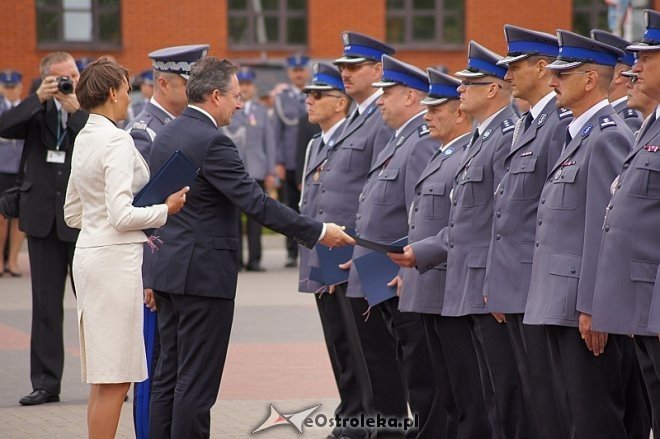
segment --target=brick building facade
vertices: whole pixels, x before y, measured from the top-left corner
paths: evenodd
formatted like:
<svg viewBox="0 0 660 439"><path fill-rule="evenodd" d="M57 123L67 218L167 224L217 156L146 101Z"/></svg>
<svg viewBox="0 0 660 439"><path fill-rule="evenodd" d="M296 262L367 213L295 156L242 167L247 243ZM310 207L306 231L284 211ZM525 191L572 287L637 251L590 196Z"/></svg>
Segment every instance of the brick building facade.
<svg viewBox="0 0 660 439"><path fill-rule="evenodd" d="M50 51L57 49L69 51L76 57L87 56L93 58L109 53L134 73L150 66L146 53L165 46L200 43L211 43L211 55L233 59L257 59L280 60L291 51L282 49L256 50L236 50L230 45L228 35L228 5L232 0L192 0L185 2L169 0L123 0L119 1L120 43L117 47L96 47L94 51L89 46L66 44L38 44L36 4L51 3L63 4L58 0L23 0L4 2L2 33L0 41L0 69L14 68L24 72L26 89L30 78L38 76L38 64L41 57ZM550 32L558 28L571 29L575 4L584 4L594 0L557 0L549 1L525 0L455 0L463 9L463 25L464 42L473 39L502 54L505 50L502 25L508 23ZM304 51L314 58L330 59L339 56L342 47L340 33L345 30L354 30L385 39L387 6L392 0L307 0L307 43ZM398 52L398 57L423 68L442 64L454 71L465 65L465 43L449 49L403 49ZM657 10L660 5L660 0L649 0Z"/></svg>

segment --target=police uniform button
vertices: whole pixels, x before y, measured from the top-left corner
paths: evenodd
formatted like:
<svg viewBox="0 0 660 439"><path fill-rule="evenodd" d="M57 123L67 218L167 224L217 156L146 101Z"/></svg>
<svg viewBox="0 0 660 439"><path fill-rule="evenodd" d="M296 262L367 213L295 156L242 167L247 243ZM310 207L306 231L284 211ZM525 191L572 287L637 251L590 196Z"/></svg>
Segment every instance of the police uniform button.
<svg viewBox="0 0 660 439"><path fill-rule="evenodd" d="M542 225L542 220L539 220L538 223L539 226Z"/></svg>
<svg viewBox="0 0 660 439"><path fill-rule="evenodd" d="M419 208L417 207L415 207L414 211L417 212L419 211Z"/></svg>
<svg viewBox="0 0 660 439"><path fill-rule="evenodd" d="M627 169L629 167L629 163L625 163L623 166L624 169Z"/></svg>
<svg viewBox="0 0 660 439"><path fill-rule="evenodd" d="M412 226L411 224L411 229L414 229L415 227L414 223Z"/></svg>
<svg viewBox="0 0 660 439"><path fill-rule="evenodd" d="M450 248L453 248L454 247L454 243L452 242L450 242L449 245Z"/></svg>
<svg viewBox="0 0 660 439"><path fill-rule="evenodd" d="M321 209L319 209L319 214L323 214L323 210Z"/></svg>
<svg viewBox="0 0 660 439"><path fill-rule="evenodd" d="M522 164L521 167L521 169L525 169L525 164Z"/></svg>
<svg viewBox="0 0 660 439"><path fill-rule="evenodd" d="M325 187L324 189L323 187L321 190L322 193L325 193L326 191Z"/></svg>
<svg viewBox="0 0 660 439"><path fill-rule="evenodd" d="M510 168L511 167L507 166L505 172L509 172Z"/></svg>
<svg viewBox="0 0 660 439"><path fill-rule="evenodd" d="M613 208L613 204L610 203L607 207L608 210L612 210Z"/></svg>
<svg viewBox="0 0 660 439"><path fill-rule="evenodd" d="M499 191L500 195L502 195L504 191L503 188L499 188L501 189Z"/></svg>
<svg viewBox="0 0 660 439"><path fill-rule="evenodd" d="M303 200L303 204L307 204L307 200Z"/></svg>
<svg viewBox="0 0 660 439"><path fill-rule="evenodd" d="M536 241L535 246L538 247L540 246L540 242L538 241Z"/></svg>
<svg viewBox="0 0 660 439"><path fill-rule="evenodd" d="M432 269L433 267L430 263L428 266L428 269Z"/></svg>
<svg viewBox="0 0 660 439"><path fill-rule="evenodd" d="M418 189L416 193L418 196L421 195L421 191L419 190Z"/></svg>
<svg viewBox="0 0 660 439"><path fill-rule="evenodd" d="M450 226L453 227L454 227L454 221L452 221L454 220L450 221Z"/></svg>
<svg viewBox="0 0 660 439"><path fill-rule="evenodd" d="M621 183L618 183L617 185L617 189L619 189L621 187Z"/></svg>
<svg viewBox="0 0 660 439"><path fill-rule="evenodd" d="M497 233L499 234L496 234L496 240L500 240L501 238L501 234Z"/></svg>
<svg viewBox="0 0 660 439"><path fill-rule="evenodd" d="M455 207L457 205L457 201L454 201L453 204Z"/></svg>
<svg viewBox="0 0 660 439"><path fill-rule="evenodd" d="M545 198L541 198L541 204L545 204Z"/></svg>
<svg viewBox="0 0 660 439"><path fill-rule="evenodd" d="M607 232L610 230L610 226L609 225L605 225L604 229L606 233Z"/></svg>
<svg viewBox="0 0 660 439"><path fill-rule="evenodd" d="M573 266L570 271L572 273L570 274L575 274L576 272L576 270Z"/></svg>
<svg viewBox="0 0 660 439"><path fill-rule="evenodd" d="M431 188L433 187L429 188L429 192L433 192L433 188Z"/></svg>
<svg viewBox="0 0 660 439"><path fill-rule="evenodd" d="M361 215L360 214L356 214L356 217L358 220L361 219Z"/></svg>
<svg viewBox="0 0 660 439"><path fill-rule="evenodd" d="M500 218L501 217L501 213L502 212L498 211L495 213L496 217Z"/></svg>

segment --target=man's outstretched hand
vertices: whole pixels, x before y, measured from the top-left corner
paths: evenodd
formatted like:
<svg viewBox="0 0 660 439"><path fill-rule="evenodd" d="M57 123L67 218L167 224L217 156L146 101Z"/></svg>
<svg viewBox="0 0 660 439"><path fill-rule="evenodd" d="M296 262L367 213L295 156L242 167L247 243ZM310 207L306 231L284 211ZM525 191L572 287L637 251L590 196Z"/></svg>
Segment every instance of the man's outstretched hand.
<svg viewBox="0 0 660 439"><path fill-rule="evenodd" d="M354 245L355 243L354 239L350 236L344 232L345 227L332 223L326 223L326 231L324 236L319 242L324 245L331 248L334 247L341 247L347 245Z"/></svg>

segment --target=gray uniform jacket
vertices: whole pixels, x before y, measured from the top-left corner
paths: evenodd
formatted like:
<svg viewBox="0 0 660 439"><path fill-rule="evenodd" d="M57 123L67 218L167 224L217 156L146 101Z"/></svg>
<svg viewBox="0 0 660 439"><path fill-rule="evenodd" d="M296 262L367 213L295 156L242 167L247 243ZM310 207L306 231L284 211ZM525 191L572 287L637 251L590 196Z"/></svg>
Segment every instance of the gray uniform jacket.
<svg viewBox="0 0 660 439"><path fill-rule="evenodd" d="M461 162L454 177L454 185L450 193L451 203L449 225L434 236L427 238L412 245L417 261L417 269L421 274L446 261L448 266L442 315L453 316L480 313L484 313L483 284L492 225L493 193L504 173L504 160L509 151L517 117L512 107L508 105L490 122L484 131L466 151L461 158Z"/></svg>
<svg viewBox="0 0 660 439"><path fill-rule="evenodd" d="M334 145L327 150L327 160L320 173L321 190L317 198L317 209L314 218L323 222L332 222L345 226L349 229L355 229L360 194L372 165L394 132L384 124L380 111L374 102L351 123L347 124ZM301 207L305 206L304 199Z"/></svg>
<svg viewBox="0 0 660 439"><path fill-rule="evenodd" d="M595 329L618 334L652 335L647 328L650 306L660 261L660 234L658 230L658 220L660 212L660 121L656 121L643 133L626 159L617 183L613 185L614 191L607 210L607 217L604 222L601 246L599 255L593 306L593 325Z"/></svg>
<svg viewBox="0 0 660 439"><path fill-rule="evenodd" d="M336 129L327 145L320 149L322 138L322 133L316 134L308 143L306 159L306 165L303 177L303 186L302 197L300 205L300 211L302 215L314 217L316 213L318 197L320 193L321 183L320 177L321 169L328 155L328 149L332 147L341 133L345 125L345 122ZM320 265L316 251L301 245L299 247L300 262L299 269L299 292L317 292L323 285L319 282L309 279L311 267L317 267Z"/></svg>
<svg viewBox="0 0 660 439"><path fill-rule="evenodd" d="M448 225L448 221L450 206L449 194L453 186L454 177L464 150L470 139L471 133L466 134L453 140L442 153L439 148L423 171L415 186L414 198L409 211L409 219L408 242L411 244L428 237L436 235L440 230ZM444 297L447 263L442 263L421 274L414 268L403 268L400 273L403 280L403 289L400 296L399 311L437 314L441 313Z"/></svg>
<svg viewBox="0 0 660 439"><path fill-rule="evenodd" d="M17 174L19 169L21 155L23 150L24 140L20 139L10 139L0 138L0 173L13 174ZM6 100L0 94L0 115L10 108Z"/></svg>
<svg viewBox="0 0 660 439"><path fill-rule="evenodd" d="M633 133L637 132L640 128L643 122L643 118L640 113L636 110L627 107L628 100L627 99L613 106L615 111L619 117L621 117L629 128L631 129Z"/></svg>
<svg viewBox="0 0 660 439"><path fill-rule="evenodd" d="M276 149L272 124L269 118L267 109L262 104L252 101L249 106L233 115L230 125L220 128L236 144L240 156L246 167L248 174L257 180L265 180L266 176L274 173Z"/></svg>
<svg viewBox="0 0 660 439"><path fill-rule="evenodd" d="M525 311L524 324L550 324L573 327L578 325L579 312L592 313L594 287L605 209L610 198L610 186L617 175L633 141L632 133L609 105L596 112L584 125L581 132L567 144L547 179L541 195L537 216L536 240L533 258L531 282Z"/></svg>
<svg viewBox="0 0 660 439"><path fill-rule="evenodd" d="M298 122L301 117L306 117L305 95L290 88L278 93L275 97L273 106L274 116L272 120L276 149L276 163L285 165L286 170L295 170L297 162L296 158L297 142Z"/></svg>
<svg viewBox="0 0 660 439"><path fill-rule="evenodd" d="M548 174L559 156L565 139L566 127L572 119L572 113L568 110L556 107L556 97L548 103L524 133L518 134L522 129L517 126L512 147L505 160L505 173L500 185L499 190L495 191L493 226L484 285L484 294L488 296L487 311L493 312L516 313L524 313L531 274L531 267L536 227L536 216L539 198ZM517 125L522 124L522 118Z"/></svg>
<svg viewBox="0 0 660 439"><path fill-rule="evenodd" d="M397 136L392 138L378 156L371 168L359 199L359 205L356 217L356 234L367 239L383 243L392 242L408 235L408 211L414 199L415 185L433 153L440 145L428 136L429 131L423 120L423 115L418 115L410 120ZM349 274L347 297L363 297L364 291L354 264ZM362 247L355 247L353 254L354 259L372 251Z"/></svg>
<svg viewBox="0 0 660 439"><path fill-rule="evenodd" d="M135 119L124 129L129 133L133 139L136 147L148 163L152 144L160 128L173 119L165 112L150 102L147 103L142 112L135 117Z"/></svg>

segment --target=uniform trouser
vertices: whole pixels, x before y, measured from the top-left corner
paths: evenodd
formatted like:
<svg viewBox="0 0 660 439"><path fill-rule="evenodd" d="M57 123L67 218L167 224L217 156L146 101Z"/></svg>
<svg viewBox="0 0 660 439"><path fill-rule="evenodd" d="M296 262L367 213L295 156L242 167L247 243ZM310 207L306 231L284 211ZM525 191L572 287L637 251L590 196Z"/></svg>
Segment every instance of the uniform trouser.
<svg viewBox="0 0 660 439"><path fill-rule="evenodd" d="M447 413L446 434L437 436L441 438L480 439L492 437L492 429L488 418L482 390L478 363L472 340L469 317L447 317L430 314L423 314L423 318L432 364L435 383L441 405Z"/></svg>
<svg viewBox="0 0 660 439"><path fill-rule="evenodd" d="M553 371L560 373L560 378L552 382L557 385L563 385L565 389L557 388L557 394L567 393L573 430L571 437L577 439L589 439L594 438L605 439L626 438L627 434L624 422L625 402L625 390L622 370L626 367L622 346L623 336L609 334L605 352L597 357L589 351L577 328L552 325L546 325L546 332Z"/></svg>
<svg viewBox="0 0 660 439"><path fill-rule="evenodd" d="M360 415L368 413L368 407L369 395L360 384L368 375L360 347L350 342L349 332L356 330L352 314L347 316L342 312L337 293L331 294L325 293L316 295L316 302L323 330L326 345L340 398L340 402L335 411L335 415L341 418L360 418ZM353 439L366 439L368 435L367 431L349 427L341 428L336 426L333 430L334 437L349 437Z"/></svg>
<svg viewBox="0 0 660 439"><path fill-rule="evenodd" d="M155 291L159 316L158 321L161 345L161 350L152 385L150 428L149 437L153 439L195 439L210 438L210 410L217 398L222 374L224 367L234 313L234 300L177 294Z"/></svg>
<svg viewBox="0 0 660 439"><path fill-rule="evenodd" d="M622 371L625 395L625 404L624 423L627 433L627 439L647 439L650 435L652 420L652 415L650 403L637 355L635 351L635 343L633 338L627 336L621 338L621 343L624 360Z"/></svg>
<svg viewBox="0 0 660 439"><path fill-rule="evenodd" d="M30 376L33 390L42 389L54 394L60 395L61 383L64 361L63 322L64 315L63 304L67 275L70 271L75 247L75 243L62 241L58 238L55 224L49 233L44 239L27 235L32 288L32 315L30 357Z"/></svg>
<svg viewBox="0 0 660 439"><path fill-rule="evenodd" d="M157 318L158 312L152 312L144 305L143 313L144 317L143 328L143 334L145 345L145 350L147 361L148 378L141 382L134 384L134 397L133 404L134 426L136 434L136 439L144 439L148 438L149 432L149 410L151 394L152 381L159 355L160 349L160 343Z"/></svg>
<svg viewBox="0 0 660 439"><path fill-rule="evenodd" d="M407 416L407 402L403 379L397 360L397 351L395 343L386 326L381 313L377 312L370 312L367 319L368 304L364 298L346 298L346 284L342 284L335 293L339 300L342 312L352 317L355 324L355 330L349 333L350 342L357 346L362 353L368 373L366 377L360 377L360 387L368 393L368 415L379 414L383 416L402 418ZM378 431L377 438L401 437L400 433Z"/></svg>
<svg viewBox="0 0 660 439"><path fill-rule="evenodd" d="M248 249L247 267L255 267L260 266L262 255L262 247L261 243L262 231L262 225L251 218L247 216L246 221L246 233ZM243 242L242 238L243 234L243 228L242 215L238 214L238 225L239 235L237 255L238 257L239 266L243 266ZM260 187L264 190L264 180L256 180Z"/></svg>
<svg viewBox="0 0 660 439"><path fill-rule="evenodd" d="M651 408L653 425L654 436L660 436L660 342L656 336L635 336L634 341L639 365L644 381Z"/></svg>
<svg viewBox="0 0 660 439"><path fill-rule="evenodd" d="M406 432L406 437L437 439L442 438L446 425L446 411L440 400L436 398L437 393L433 376L433 370L421 314L417 313L399 311L399 297L394 297L376 306L381 313L388 329L397 346L397 359L400 368L403 373L404 382L411 413L418 416L419 423L417 427Z"/></svg>
<svg viewBox="0 0 660 439"><path fill-rule="evenodd" d="M555 390L558 386L553 386L551 365L545 329L542 325L523 325L524 314L506 314L506 323L503 325L507 330L521 382L526 412L528 416L530 436L534 438L546 439L569 438L570 424L570 418L565 411L559 409L568 405L567 394L556 395Z"/></svg>
<svg viewBox="0 0 660 439"><path fill-rule="evenodd" d="M300 191L298 188L298 183L296 180L296 170L287 170L285 180L283 183L283 189L284 201L287 206L293 209L297 212L299 212ZM292 238L286 237L286 243L287 255L291 258L297 258L298 254L298 245Z"/></svg>
<svg viewBox="0 0 660 439"><path fill-rule="evenodd" d="M528 424L522 392L520 378L513 357L513 350L505 326L497 322L491 314L471 315L473 339L481 373L483 389L489 415L493 428L495 438L518 439L524 439L529 438Z"/></svg>

